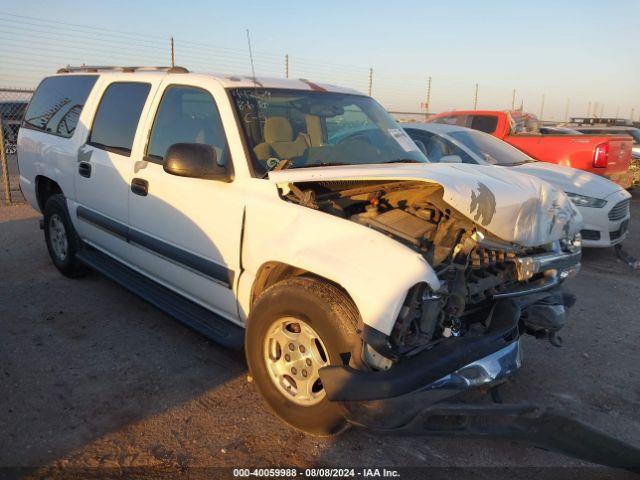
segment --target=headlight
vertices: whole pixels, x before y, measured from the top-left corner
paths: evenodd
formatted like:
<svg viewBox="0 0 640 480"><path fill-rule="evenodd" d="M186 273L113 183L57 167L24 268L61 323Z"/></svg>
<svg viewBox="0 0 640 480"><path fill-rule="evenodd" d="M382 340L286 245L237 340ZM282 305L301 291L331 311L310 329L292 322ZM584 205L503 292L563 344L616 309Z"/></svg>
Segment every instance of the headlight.
<svg viewBox="0 0 640 480"><path fill-rule="evenodd" d="M598 208L603 208L606 204L606 200L596 198L578 194L566 192L567 195L576 206L585 207Z"/></svg>

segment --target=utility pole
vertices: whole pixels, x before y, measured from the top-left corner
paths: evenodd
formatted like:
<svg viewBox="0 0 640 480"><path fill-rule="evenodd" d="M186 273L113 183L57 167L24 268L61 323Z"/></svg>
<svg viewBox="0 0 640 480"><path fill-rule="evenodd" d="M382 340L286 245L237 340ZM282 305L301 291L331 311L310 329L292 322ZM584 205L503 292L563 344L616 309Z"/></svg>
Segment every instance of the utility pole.
<svg viewBox="0 0 640 480"><path fill-rule="evenodd" d="M570 99L568 98L567 98L564 121L568 123L569 115Z"/></svg>
<svg viewBox="0 0 640 480"><path fill-rule="evenodd" d="M545 94L542 95L540 113L539 120L543 120L544 109L545 99Z"/></svg>
<svg viewBox="0 0 640 480"><path fill-rule="evenodd" d="M591 102L590 101L588 102L587 115L586 113L587 118L591 117Z"/></svg>
<svg viewBox="0 0 640 480"><path fill-rule="evenodd" d="M473 109L476 110L477 110L478 96L478 89L479 87L477 82L475 85L474 106Z"/></svg>
<svg viewBox="0 0 640 480"><path fill-rule="evenodd" d="M285 78L289 79L289 56L287 53L285 56Z"/></svg>
<svg viewBox="0 0 640 480"><path fill-rule="evenodd" d="M516 89L513 89L512 96L511 110L513 111L515 109L515 105Z"/></svg>
<svg viewBox="0 0 640 480"><path fill-rule="evenodd" d="M617 105L616 114L615 118L617 119L619 116L620 107L621 106Z"/></svg>
<svg viewBox="0 0 640 480"><path fill-rule="evenodd" d="M631 121L634 121L634 116L635 110L633 107L631 109L630 116Z"/></svg>
<svg viewBox="0 0 640 480"><path fill-rule="evenodd" d="M174 40L173 35L170 40L170 44L171 62L171 67L173 68L175 65L174 43Z"/></svg>
<svg viewBox="0 0 640 480"><path fill-rule="evenodd" d="M373 74L373 70L374 69L370 68L369 73L369 77L368 92L369 96L372 96L372 92Z"/></svg>
<svg viewBox="0 0 640 480"><path fill-rule="evenodd" d="M430 107L431 86L432 82L432 78L430 75L428 78L426 95L425 112L425 120L427 119Z"/></svg>

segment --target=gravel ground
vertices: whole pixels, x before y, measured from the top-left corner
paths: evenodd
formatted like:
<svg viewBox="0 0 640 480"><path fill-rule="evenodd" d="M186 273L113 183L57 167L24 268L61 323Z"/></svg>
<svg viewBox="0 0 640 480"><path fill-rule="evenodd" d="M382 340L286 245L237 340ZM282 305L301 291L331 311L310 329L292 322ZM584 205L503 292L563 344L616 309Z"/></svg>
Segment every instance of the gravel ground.
<svg viewBox="0 0 640 480"><path fill-rule="evenodd" d="M512 480L551 473L567 478L636 478L622 471L591 466L558 454L505 441L434 439L383 436L353 429L336 438L313 438L288 427L269 412L248 380L243 354L225 350L197 335L97 273L76 281L61 276L50 263L38 224L39 214L26 205L0 207L0 468L0 477L72 476L73 472L120 474L137 471L125 467L154 467L153 472L194 473L207 477L230 475L230 470L214 470L210 467L354 466L359 467L432 467L428 471L404 470L401 478L421 478L429 472L447 472L433 467L468 467L455 471L458 478L473 472L473 478L494 478L505 471ZM640 273L617 260L612 250L584 251L583 272L569 285L578 300L563 336L566 344L559 350L545 341L524 338L525 364L518 377L503 390L506 401L526 400L560 407L610 433L640 446L640 378L637 366L640 352L638 312L640 293ZM640 258L640 222L635 216L625 250ZM632 212L640 209L640 195L634 194ZM6 467L24 467L20 472Z"/></svg>

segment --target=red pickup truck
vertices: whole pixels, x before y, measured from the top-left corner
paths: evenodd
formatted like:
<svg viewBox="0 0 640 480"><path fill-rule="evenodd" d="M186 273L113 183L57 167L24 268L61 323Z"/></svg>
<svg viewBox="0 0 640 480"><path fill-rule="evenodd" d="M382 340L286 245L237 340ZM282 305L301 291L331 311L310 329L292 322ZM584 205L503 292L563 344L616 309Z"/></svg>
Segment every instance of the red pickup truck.
<svg viewBox="0 0 640 480"><path fill-rule="evenodd" d="M429 122L457 125L479 130L497 137L519 149L534 159L588 171L605 177L625 188L630 188L634 182L629 167L631 160L632 138L624 135L543 135L539 133L537 119L533 115L507 111L478 111L456 111L441 113L429 118Z"/></svg>

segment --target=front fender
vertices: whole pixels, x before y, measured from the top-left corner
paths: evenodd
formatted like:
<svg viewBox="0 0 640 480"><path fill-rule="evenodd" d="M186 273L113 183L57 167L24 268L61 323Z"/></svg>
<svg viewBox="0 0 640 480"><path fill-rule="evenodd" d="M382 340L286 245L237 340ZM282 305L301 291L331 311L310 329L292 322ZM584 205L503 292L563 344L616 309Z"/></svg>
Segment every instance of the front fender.
<svg viewBox="0 0 640 480"><path fill-rule="evenodd" d="M279 200L274 204L270 202L251 204L247 205L242 256L243 266L250 279L254 278L260 267L269 261L277 261L303 269L326 278L342 286L353 299L364 323L386 334L390 334L409 289L417 283L426 282L436 291L441 285L434 271L421 255L387 236L357 223L325 213Z"/></svg>

